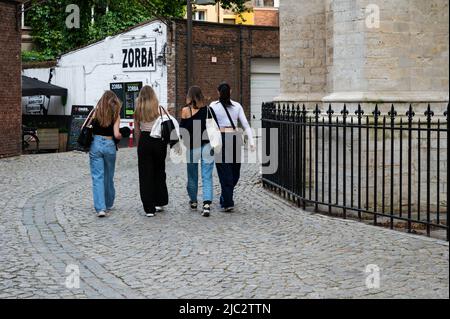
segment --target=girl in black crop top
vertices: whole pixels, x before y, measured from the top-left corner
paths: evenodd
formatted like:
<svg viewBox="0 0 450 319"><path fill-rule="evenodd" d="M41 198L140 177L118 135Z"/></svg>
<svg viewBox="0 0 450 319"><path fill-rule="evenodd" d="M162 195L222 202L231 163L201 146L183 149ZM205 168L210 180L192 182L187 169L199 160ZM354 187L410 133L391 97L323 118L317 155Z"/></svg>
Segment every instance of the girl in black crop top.
<svg viewBox="0 0 450 319"><path fill-rule="evenodd" d="M214 112L211 108L208 112L208 106L205 106L198 109L195 109L189 106L183 110L182 118L180 124L180 128L184 128L184 133L182 136L185 146L191 149L197 148L209 143L208 137L206 133L206 122L207 118L212 116L215 118Z"/></svg>
<svg viewBox="0 0 450 319"><path fill-rule="evenodd" d="M190 208L196 210L198 206L198 162L201 162L203 193L203 205L202 216L206 217L210 217L211 205L213 198L213 183L214 155L209 142L206 132L206 120L208 116L208 107L206 105L204 97L200 88L195 85L189 89L188 95L186 99L187 105L182 111L182 117L180 125L182 137L185 145L189 146L187 152L187 169L188 183L187 188L190 199ZM215 113L211 110L213 118Z"/></svg>
<svg viewBox="0 0 450 319"><path fill-rule="evenodd" d="M93 135L98 135L102 136L113 137L114 135L114 124L112 121L110 125L106 127L102 127L97 119L95 119L92 121L93 131Z"/></svg>
<svg viewBox="0 0 450 319"><path fill-rule="evenodd" d="M91 145L89 155L93 189L94 207L99 217L105 217L113 207L115 198L114 177L117 150L116 145L113 139L120 140L121 136L119 129L120 123L120 116L121 102L115 94L111 91L106 91L98 102L94 113L92 122L94 139Z"/></svg>

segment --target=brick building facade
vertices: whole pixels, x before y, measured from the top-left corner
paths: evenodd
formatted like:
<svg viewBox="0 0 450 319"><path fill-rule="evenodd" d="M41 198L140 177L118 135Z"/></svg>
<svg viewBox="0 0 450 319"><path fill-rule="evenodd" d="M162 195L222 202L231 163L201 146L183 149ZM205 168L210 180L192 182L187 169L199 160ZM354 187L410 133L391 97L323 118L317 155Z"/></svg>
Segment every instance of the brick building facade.
<svg viewBox="0 0 450 319"><path fill-rule="evenodd" d="M2 31L0 37L0 55L1 59L0 70L0 124L0 157L13 156L21 154L21 123L22 119L21 106L21 30L18 17L19 1L0 0L0 30Z"/></svg>
<svg viewBox="0 0 450 319"><path fill-rule="evenodd" d="M201 87L208 101L217 99L216 87L225 80L232 86L232 99L242 103L248 116L250 112L250 83L251 59L258 58L279 58L279 27L250 26L242 25L231 25L202 22L195 22L193 28L193 84ZM187 84L186 24L185 20L176 20L173 24L172 34L169 36L171 49L175 52L168 61L168 90L169 104L180 107L184 103L187 90Z"/></svg>
<svg viewBox="0 0 450 319"><path fill-rule="evenodd" d="M254 23L255 25L268 26L278 26L279 24L279 12L278 8L273 8L267 7L269 8L255 8L253 9L254 15Z"/></svg>

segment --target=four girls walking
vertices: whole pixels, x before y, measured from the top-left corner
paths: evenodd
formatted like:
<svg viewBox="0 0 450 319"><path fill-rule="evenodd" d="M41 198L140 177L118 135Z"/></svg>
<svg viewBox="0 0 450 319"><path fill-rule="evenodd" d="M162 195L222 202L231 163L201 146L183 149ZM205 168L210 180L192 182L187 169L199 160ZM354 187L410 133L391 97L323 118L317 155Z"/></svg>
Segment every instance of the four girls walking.
<svg viewBox="0 0 450 319"><path fill-rule="evenodd" d="M157 213L162 212L169 201L166 179L166 161L168 145L166 128L176 132L176 136L183 139L186 151L187 171L187 192L189 199L189 205L192 210L198 210L199 168L200 163L202 186L202 216L209 218L214 197L213 184L213 171L216 164L221 187L220 206L226 213L234 210L234 191L240 177L243 136L238 130L239 121L247 134L251 151L256 150L252 132L242 107L239 103L231 100L231 87L225 82L218 87L218 100L208 106L201 90L197 85L189 89L186 99L186 106L181 110L180 135L178 122L161 106L153 89L149 86L143 87L136 101L135 120L135 136L137 143L138 166L140 195L146 216L153 217ZM90 150L91 171L93 183L94 205L99 217L104 217L114 204L115 193L113 181L116 157L116 143L122 138L119 130L121 102L113 92L107 91L100 100L95 110L92 122L93 128L93 143ZM220 134L222 138L222 148L220 152L214 152L208 134L207 123L213 120L216 124L218 145L220 149ZM180 149L179 142L176 149Z"/></svg>

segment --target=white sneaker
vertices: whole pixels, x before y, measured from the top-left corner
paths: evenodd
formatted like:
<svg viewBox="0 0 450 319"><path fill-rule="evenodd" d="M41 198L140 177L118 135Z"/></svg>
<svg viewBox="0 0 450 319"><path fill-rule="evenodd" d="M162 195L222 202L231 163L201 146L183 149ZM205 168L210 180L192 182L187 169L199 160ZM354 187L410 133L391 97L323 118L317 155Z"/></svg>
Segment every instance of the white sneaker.
<svg viewBox="0 0 450 319"><path fill-rule="evenodd" d="M162 207L155 207L156 212L159 213L164 211L164 208Z"/></svg>
<svg viewBox="0 0 450 319"><path fill-rule="evenodd" d="M228 213L230 213L234 211L234 207L226 207L228 208L223 208L223 212Z"/></svg>
<svg viewBox="0 0 450 319"><path fill-rule="evenodd" d="M210 204L205 204L203 205L202 216L205 217L210 217L211 209Z"/></svg>
<svg viewBox="0 0 450 319"><path fill-rule="evenodd" d="M101 218L106 217L106 212L105 211L101 211L97 213L97 217Z"/></svg>
<svg viewBox="0 0 450 319"><path fill-rule="evenodd" d="M155 217L155 213L146 213L146 217Z"/></svg>

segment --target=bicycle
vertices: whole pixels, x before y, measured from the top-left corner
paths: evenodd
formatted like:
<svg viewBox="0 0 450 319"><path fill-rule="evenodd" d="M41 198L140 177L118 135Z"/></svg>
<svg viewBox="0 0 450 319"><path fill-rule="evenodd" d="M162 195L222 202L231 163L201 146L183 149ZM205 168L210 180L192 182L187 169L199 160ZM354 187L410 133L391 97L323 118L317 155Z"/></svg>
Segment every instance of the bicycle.
<svg viewBox="0 0 450 319"><path fill-rule="evenodd" d="M34 128L27 127L23 125L22 128L22 151L27 152L34 153L38 153L39 151L39 143L40 143L39 139L37 135L37 130L38 129Z"/></svg>

